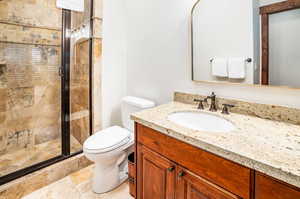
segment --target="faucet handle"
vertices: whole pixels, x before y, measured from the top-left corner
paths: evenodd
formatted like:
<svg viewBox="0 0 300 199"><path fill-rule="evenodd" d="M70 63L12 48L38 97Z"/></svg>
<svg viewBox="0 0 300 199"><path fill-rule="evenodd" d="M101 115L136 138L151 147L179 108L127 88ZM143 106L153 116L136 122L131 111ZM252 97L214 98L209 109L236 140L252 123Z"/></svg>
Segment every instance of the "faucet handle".
<svg viewBox="0 0 300 199"><path fill-rule="evenodd" d="M199 109L203 110L204 108L203 102L206 102L208 100L204 99L194 99L194 102L199 102L197 109Z"/></svg>
<svg viewBox="0 0 300 199"><path fill-rule="evenodd" d="M229 108L231 108L235 107L235 105L227 104L222 104L223 106L222 112L220 113L225 114L227 114L228 116L229 112Z"/></svg>

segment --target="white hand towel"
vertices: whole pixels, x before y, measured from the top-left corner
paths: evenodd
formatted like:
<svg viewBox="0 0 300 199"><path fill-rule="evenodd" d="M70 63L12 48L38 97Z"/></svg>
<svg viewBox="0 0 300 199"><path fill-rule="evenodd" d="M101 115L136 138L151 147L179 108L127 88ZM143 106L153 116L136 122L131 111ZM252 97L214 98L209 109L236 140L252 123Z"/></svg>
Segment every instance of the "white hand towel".
<svg viewBox="0 0 300 199"><path fill-rule="evenodd" d="M246 76L246 65L245 58L229 58L228 61L228 77L232 79L244 79Z"/></svg>
<svg viewBox="0 0 300 199"><path fill-rule="evenodd" d="M227 61L228 62L226 58L214 58L211 63L212 65L212 74L213 76L224 77L228 77L227 65Z"/></svg>

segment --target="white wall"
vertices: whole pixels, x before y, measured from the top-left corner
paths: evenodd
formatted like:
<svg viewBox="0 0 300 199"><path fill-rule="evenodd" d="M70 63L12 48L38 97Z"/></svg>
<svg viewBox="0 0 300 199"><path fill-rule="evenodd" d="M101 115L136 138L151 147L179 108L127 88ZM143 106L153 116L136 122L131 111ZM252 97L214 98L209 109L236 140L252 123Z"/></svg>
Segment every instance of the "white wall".
<svg viewBox="0 0 300 199"><path fill-rule="evenodd" d="M126 37L125 8L125 1L121 0L104 0L103 5L103 58L102 81L102 110L103 126L104 128L115 124L121 124L120 103L121 99L126 93Z"/></svg>
<svg viewBox="0 0 300 199"><path fill-rule="evenodd" d="M191 77L190 58L189 54L190 50L189 44L190 40L189 29L189 16L194 0L150 0L128 0L127 3L127 68L127 90L128 94L144 97L154 100L158 103L164 103L171 100L174 90L184 90L191 86Z"/></svg>
<svg viewBox="0 0 300 199"><path fill-rule="evenodd" d="M236 85L195 83L191 81L190 40L189 24L189 20L191 8L195 1L193 0L124 0L104 0L104 68L103 79L105 91L104 94L104 126L115 120L119 121L120 118L115 115L119 114L120 96L127 94L148 98L153 100L160 104L168 102L172 100L174 91L178 91L208 95L211 91L215 91L218 96L228 98L246 100L252 102L283 105L300 108L300 94L299 90L271 88L262 88L254 86L246 86ZM126 40L126 53L119 48L124 50L122 38ZM125 38L123 38L123 31L126 27L127 33ZM124 88L124 81L126 81L127 88ZM127 67L127 75L123 68ZM122 18L126 17L126 21ZM117 85L109 85L112 83Z"/></svg>

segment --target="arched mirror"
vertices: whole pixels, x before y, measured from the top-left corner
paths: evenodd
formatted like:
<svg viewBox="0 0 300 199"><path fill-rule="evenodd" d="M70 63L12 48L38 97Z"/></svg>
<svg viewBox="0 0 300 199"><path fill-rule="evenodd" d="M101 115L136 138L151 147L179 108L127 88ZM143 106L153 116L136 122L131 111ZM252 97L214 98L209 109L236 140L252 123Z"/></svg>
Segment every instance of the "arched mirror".
<svg viewBox="0 0 300 199"><path fill-rule="evenodd" d="M200 0L195 3L191 13L192 55L192 81L250 84L256 84L300 88L300 41L297 36L300 35L300 0L291 0L285 1L275 0L247 0L243 1L237 0Z"/></svg>

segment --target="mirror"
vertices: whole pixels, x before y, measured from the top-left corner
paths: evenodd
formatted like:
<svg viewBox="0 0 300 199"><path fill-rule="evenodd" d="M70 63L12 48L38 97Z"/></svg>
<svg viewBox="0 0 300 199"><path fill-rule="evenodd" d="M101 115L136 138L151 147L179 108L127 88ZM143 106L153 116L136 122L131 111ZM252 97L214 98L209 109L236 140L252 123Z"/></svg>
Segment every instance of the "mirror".
<svg viewBox="0 0 300 199"><path fill-rule="evenodd" d="M300 88L300 0L290 0L286 1L274 0L249 0L245 1L237 0L198 0L192 10L191 22L192 44L192 80L196 81L251 84L256 84L276 86L285 86L295 88Z"/></svg>

